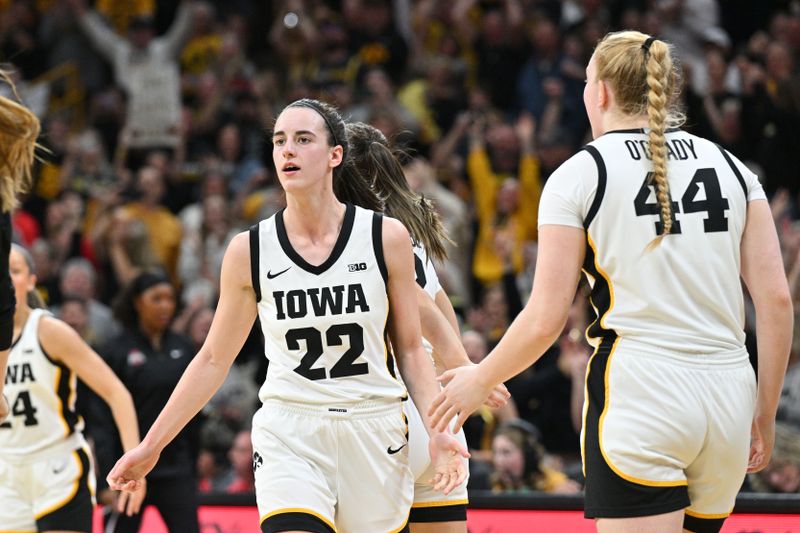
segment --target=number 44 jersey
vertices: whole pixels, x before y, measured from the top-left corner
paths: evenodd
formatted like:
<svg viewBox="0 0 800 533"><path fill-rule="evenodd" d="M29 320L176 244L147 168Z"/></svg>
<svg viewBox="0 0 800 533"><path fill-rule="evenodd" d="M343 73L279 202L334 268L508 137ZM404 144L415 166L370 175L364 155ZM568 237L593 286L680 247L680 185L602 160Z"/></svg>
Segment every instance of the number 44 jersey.
<svg viewBox="0 0 800 533"><path fill-rule="evenodd" d="M75 411L77 377L67 366L54 360L42 349L38 336L40 320L50 313L40 309L34 309L30 313L18 339L13 344L9 354L4 393L9 404L10 414L0 426L0 456L10 460L33 459L41 452L50 453L54 446L64 444L72 435L79 439L83 423Z"/></svg>
<svg viewBox="0 0 800 533"><path fill-rule="evenodd" d="M740 275L740 248L749 201L766 198L757 177L732 155L715 144L677 129L666 132L667 170L672 210L672 233L653 245L664 226L651 175L653 167L646 130L610 131L584 147L551 175L542 194L538 225L566 225L586 229L586 253L583 269L592 288L591 301L598 317L586 332L593 345L620 338L634 342L643 350L706 354L743 349L744 341L744 309Z"/></svg>
<svg viewBox="0 0 800 533"><path fill-rule="evenodd" d="M266 354L270 362L266 380L259 394L261 401L271 399L344 408L368 400L399 400L406 395L405 387L398 378L394 357L389 349L387 333L389 306L387 291L387 270L383 255L382 234L382 218L379 214L348 204L338 238L328 258L320 265L310 265L294 249L285 229L282 211L250 229L251 269L258 306L258 315L265 338Z"/></svg>

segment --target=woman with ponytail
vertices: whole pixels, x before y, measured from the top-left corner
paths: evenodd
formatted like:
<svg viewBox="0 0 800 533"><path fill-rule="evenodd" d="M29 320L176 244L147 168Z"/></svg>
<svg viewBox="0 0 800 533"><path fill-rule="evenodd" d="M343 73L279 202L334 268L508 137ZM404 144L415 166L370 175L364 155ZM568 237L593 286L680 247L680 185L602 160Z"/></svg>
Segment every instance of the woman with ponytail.
<svg viewBox="0 0 800 533"><path fill-rule="evenodd" d="M425 347L432 359L438 372L471 364L460 341L460 334L455 313L447 295L440 284L432 261L446 259L445 243L449 241L438 214L430 202L410 188L398 159L381 131L365 122L347 123L347 132L350 154L343 177L344 181L366 183L381 201L384 213L400 221L408 230L412 240L417 286L417 300L420 313L420 325ZM446 495L438 494L429 482L435 473L428 456L428 437L419 411L410 399L403 405L408 422L410 464L414 480L414 498L409 519L410 533L459 533L467 531L466 522L467 490L465 482ZM492 407L502 407L510 395L501 383L486 402ZM460 429L455 435L466 447L466 438ZM358 199L346 195L339 199L359 204ZM465 470L469 466L464 459Z"/></svg>
<svg viewBox="0 0 800 533"><path fill-rule="evenodd" d="M208 336L141 445L121 458L109 475L110 487L134 491L157 461L162 449L217 390L256 319L264 334L270 369L259 395L263 405L254 416L252 430L256 494L262 532L405 531L413 496L403 402L409 395L426 409L439 389L422 344L414 288L413 254L408 231L398 221L340 199L351 193L381 206L365 181L344 179L349 147L344 121L332 105L305 98L285 107L277 117L272 136L274 165L286 196L286 208L233 238L222 262L220 298ZM434 465L433 486L446 494L463 482L467 474L461 459L468 456L466 449L449 431L432 432L428 416L423 417L430 436L429 454Z"/></svg>
<svg viewBox="0 0 800 533"><path fill-rule="evenodd" d="M33 261L27 250L15 244L10 251L9 268L17 302L13 323L13 345L10 351L6 392L11 402L11 415L0 427L0 520L3 531L91 532L95 492L94 468L90 450L83 436L83 422L75 409L78 377L109 406L123 449L130 450L140 442L136 413L130 393L100 356L91 349L71 327L46 311L35 289L36 280ZM123 493L117 501L119 512L130 514L138 512L145 494L143 490L132 495Z"/></svg>
<svg viewBox="0 0 800 533"><path fill-rule="evenodd" d="M36 142L40 129L39 120L31 111L20 104L4 96L0 96L0 423L8 414L9 408L4 393L5 371L13 333L14 312L15 304L14 292L8 272L8 261L12 236L11 212L17 205L17 195L27 191L31 180L31 167L33 163ZM0 78L11 86L12 91L16 96L16 90L13 83L5 72L0 71Z"/></svg>
<svg viewBox="0 0 800 533"><path fill-rule="evenodd" d="M582 438L583 463L586 477L585 516L595 519L600 532L718 532L730 512L746 472L760 471L768 464L774 441L776 410L792 338L792 306L774 224L761 184L753 173L725 149L679 129L680 115L673 108L680 85L671 47L664 41L631 30L607 35L599 43L589 63L584 99L594 139L549 177L539 208L539 253L531 299L493 352L478 365L449 371L440 378L448 384L436 400L431 414L441 428L457 412L461 423L497 385L534 363L562 331L582 269L592 288L590 300L598 316L586 333L595 350L587 369ZM742 280L753 299L756 310L759 376L757 385L745 346Z"/></svg>

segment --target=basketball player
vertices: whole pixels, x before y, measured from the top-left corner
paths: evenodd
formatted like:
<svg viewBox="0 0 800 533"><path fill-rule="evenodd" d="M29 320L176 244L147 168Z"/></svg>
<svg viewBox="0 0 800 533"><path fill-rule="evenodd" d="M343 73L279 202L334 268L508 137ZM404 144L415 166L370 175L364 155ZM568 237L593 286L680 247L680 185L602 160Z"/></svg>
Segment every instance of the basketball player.
<svg viewBox="0 0 800 533"><path fill-rule="evenodd" d="M493 352L476 368L455 369L441 378L449 383L434 404L435 418L441 426L459 411L459 422L481 402L492 386L529 367L556 338L564 325L582 267L592 287L591 300L598 317L586 332L596 351L588 364L582 435L584 469L586 476L585 512L602 532L717 532L731 511L745 472L765 468L774 443L774 419L792 336L792 308L775 229L765 196L757 177L723 148L673 127L678 122L672 108L679 86L669 44L635 31L608 34L598 45L588 65L584 100L595 140L561 166L547 181L539 212L539 255L531 300ZM757 384L744 347L742 277L756 306L759 372Z"/></svg>
<svg viewBox="0 0 800 533"><path fill-rule="evenodd" d="M410 188L400 165L382 132L369 124L358 122L346 124L352 167L346 167L347 180L366 180L384 204L384 213L401 221L412 236L421 326L425 348L441 370L471 364L461 343L456 316L447 294L441 287L432 261L428 256L427 249L438 261L446 258L445 244L448 239L434 206ZM434 473L428 455L428 437L420 414L411 400L403 404L409 423L409 445L410 463L414 480L414 500L410 517L411 533L439 532L466 532L466 506L468 502L466 482L444 496L433 490L429 482ZM495 408L505 404L509 395L504 386L500 384L487 401ZM466 438L460 429L456 436L466 447ZM357 172L348 172L353 167Z"/></svg>
<svg viewBox="0 0 800 533"><path fill-rule="evenodd" d="M17 204L16 195L26 191L30 183L31 171L37 139L40 129L39 120L30 110L6 97L0 95L0 165L0 423L5 419L9 411L9 406L3 393L8 355L13 336L15 299L14 292L8 272L8 261L12 236L11 212ZM0 77L11 86L12 92L16 93L15 87L5 72L0 71Z"/></svg>
<svg viewBox="0 0 800 533"><path fill-rule="evenodd" d="M290 104L278 115L272 139L274 163L287 199L287 208L234 238L223 258L220 299L209 335L141 445L120 460L109 475L109 486L132 491L157 460L160 451L207 401L222 382L231 363L243 343L257 315L264 333L271 366L259 396L264 404L253 419L255 483L262 531L405 531L414 486L408 466L407 430L401 403L407 392L397 375L397 369L419 405L427 406L438 391L433 370L421 345L410 236L400 223L363 208L339 203L333 189L360 185L356 182L341 184L341 167L348 149L344 122L334 108L316 100L303 99ZM435 469L434 486L447 494L467 477L461 460L468 452L449 432L432 432L430 450Z"/></svg>
<svg viewBox="0 0 800 533"><path fill-rule="evenodd" d="M83 423L75 411L76 389L78 377L110 405L124 448L130 450L140 442L137 421L132 397L113 372L71 327L39 308L31 308L29 301L38 305L31 257L23 247L12 245L9 263L17 304L14 319L14 343L10 352L6 391L11 404L10 416L0 427L0 519L0 531L61 531L91 532L95 479L89 450L81 432ZM118 503L121 512L138 512L145 490L132 495L121 494Z"/></svg>

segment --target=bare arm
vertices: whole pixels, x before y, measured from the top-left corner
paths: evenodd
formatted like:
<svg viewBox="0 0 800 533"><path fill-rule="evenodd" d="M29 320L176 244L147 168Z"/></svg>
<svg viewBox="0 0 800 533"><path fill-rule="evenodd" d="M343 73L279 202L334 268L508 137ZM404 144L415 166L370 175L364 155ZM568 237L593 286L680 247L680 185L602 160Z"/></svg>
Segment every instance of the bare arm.
<svg viewBox="0 0 800 533"><path fill-rule="evenodd" d="M249 238L246 232L237 235L230 244L223 259L220 286L220 298L209 333L201 349L187 368L163 410L139 446L120 460L109 475L109 486L117 490L135 490L139 482L156 463L161 452L208 401L224 380L232 363L245 341L257 316L256 302L249 269L250 259Z"/></svg>
<svg viewBox="0 0 800 533"><path fill-rule="evenodd" d="M413 254L409 234L403 225L394 219L384 218L382 234L384 250L389 251L385 256L388 273L387 288L390 304L389 332L400 372L414 402L418 406L427 429L431 434L429 417L424 413L438 391L434 370L421 342L420 318L416 296L418 287L415 281Z"/></svg>
<svg viewBox="0 0 800 533"><path fill-rule="evenodd" d="M136 413L131 395L125 386L100 356L90 348L76 332L64 322L51 317L43 317L40 322L39 331L39 339L44 351L67 366L99 396L110 408L119 433L122 446L125 452L132 449L141 442Z"/></svg>
<svg viewBox="0 0 800 533"><path fill-rule="evenodd" d="M443 289L440 289L436 294L434 300L437 308L439 309L455 332L460 334L460 331L455 311L449 298Z"/></svg>
<svg viewBox="0 0 800 533"><path fill-rule="evenodd" d="M757 200L748 203L747 220L741 245L741 274L755 305L758 354L758 390L754 426L754 435L749 468L754 471L767 466L774 441L774 423L792 340L793 320L792 302L784 269L778 239L769 205L765 200Z"/></svg>
<svg viewBox="0 0 800 533"><path fill-rule="evenodd" d="M562 331L574 298L585 253L585 235L583 229L565 226L545 225L540 228L539 241L539 250L532 293L527 305L514 321L495 349L477 367L464 367L448 372L443 376L448 385L437 398L432 411L438 429L455 415L459 416L457 427L461 426L466 419L488 396L493 387L520 373L540 358L546 349L552 345Z"/></svg>
<svg viewBox="0 0 800 533"><path fill-rule="evenodd" d="M163 37L168 56L173 57L177 57L180 53L183 46L189 34L194 13L194 7L191 2L184 0L179 5L175 20L164 37Z"/></svg>

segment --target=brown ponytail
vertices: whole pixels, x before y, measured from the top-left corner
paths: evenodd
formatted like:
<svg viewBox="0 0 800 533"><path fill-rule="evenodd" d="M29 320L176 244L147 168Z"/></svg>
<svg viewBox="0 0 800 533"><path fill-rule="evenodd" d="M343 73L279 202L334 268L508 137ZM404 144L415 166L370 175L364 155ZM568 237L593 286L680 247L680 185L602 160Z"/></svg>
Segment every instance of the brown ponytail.
<svg viewBox="0 0 800 533"><path fill-rule="evenodd" d="M447 254L445 246L447 242L451 242L432 203L427 199L410 188L398 159L389 147L387 139L377 128L365 123L347 123L347 131L351 152L351 162L356 167L361 178L367 180L383 203L383 209L386 214L398 219L405 225L413 239L423 245L429 257L439 261L446 259Z"/></svg>

